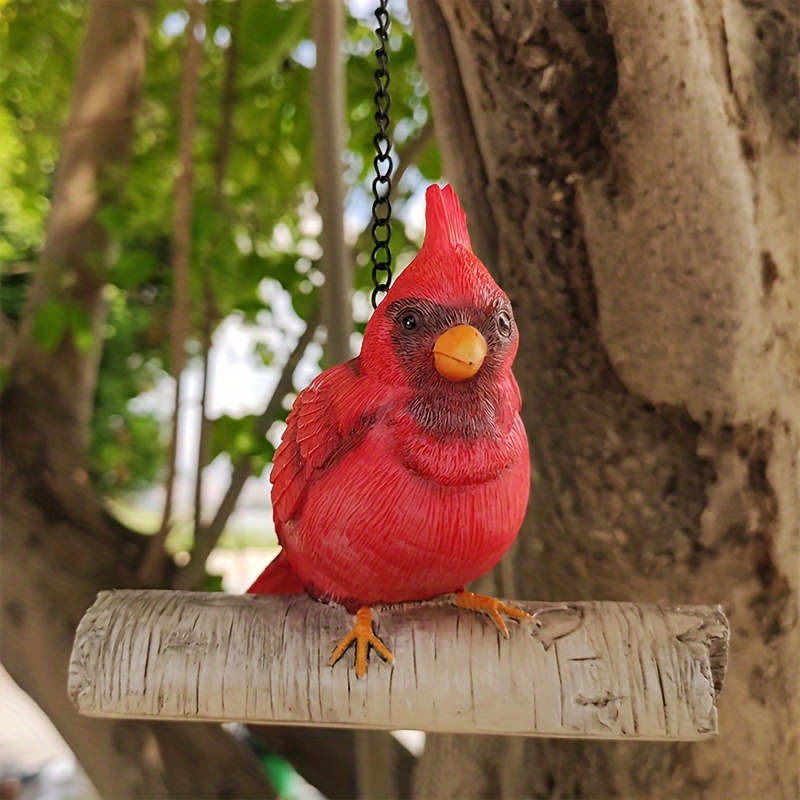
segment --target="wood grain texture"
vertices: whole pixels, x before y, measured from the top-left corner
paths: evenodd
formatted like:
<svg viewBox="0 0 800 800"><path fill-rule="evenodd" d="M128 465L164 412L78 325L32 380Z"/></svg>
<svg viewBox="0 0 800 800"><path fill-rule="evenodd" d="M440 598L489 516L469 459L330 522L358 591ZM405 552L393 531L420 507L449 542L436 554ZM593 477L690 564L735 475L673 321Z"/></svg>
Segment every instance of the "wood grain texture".
<svg viewBox="0 0 800 800"><path fill-rule="evenodd" d="M534 616L534 622L513 625L509 641L503 640L484 617L455 609L444 600L416 605L386 607L376 611L376 630L396 656L392 667L372 655L367 678L356 680L349 653L332 669L326 662L335 643L351 627L351 618L341 608L317 603L304 596L286 597L132 590L101 593L79 626L70 665L69 692L79 711L93 716L287 723L368 728L622 739L697 740L717 734L716 694L721 687L727 658L728 623L720 607L665 607L608 602L553 603L527 602L518 604Z"/></svg>

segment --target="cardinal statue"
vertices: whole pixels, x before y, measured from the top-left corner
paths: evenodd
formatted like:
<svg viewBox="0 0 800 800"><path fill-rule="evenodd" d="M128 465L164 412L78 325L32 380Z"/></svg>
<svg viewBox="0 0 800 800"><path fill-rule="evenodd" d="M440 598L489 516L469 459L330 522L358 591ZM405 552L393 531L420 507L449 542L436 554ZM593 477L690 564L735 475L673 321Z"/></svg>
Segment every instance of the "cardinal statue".
<svg viewBox="0 0 800 800"><path fill-rule="evenodd" d="M509 634L502 614L518 619L530 618L525 612L500 600L467 592L464 585L490 571L513 543L522 524L529 493L529 447L520 414L521 396L511 369L519 339L509 300L471 249L465 214L452 187L429 186L426 195L426 235L419 254L398 278L366 326L360 356L323 372L295 399L271 472L274 523L282 551L248 590L253 594L307 593L319 601L340 603L356 618L353 629L332 652L332 665L356 642L356 675L366 675L369 647L390 663L394 657L372 628L372 606L426 600L451 593L455 606L488 614L505 637Z"/></svg>

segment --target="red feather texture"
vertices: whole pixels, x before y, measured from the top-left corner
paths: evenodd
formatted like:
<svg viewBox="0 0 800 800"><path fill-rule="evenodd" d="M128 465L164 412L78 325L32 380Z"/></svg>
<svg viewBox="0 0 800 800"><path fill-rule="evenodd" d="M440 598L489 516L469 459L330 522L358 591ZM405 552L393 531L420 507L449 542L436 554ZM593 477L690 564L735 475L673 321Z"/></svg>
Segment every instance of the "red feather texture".
<svg viewBox="0 0 800 800"><path fill-rule="evenodd" d="M426 217L427 227L424 247L441 252L445 252L453 246L460 245L470 251L472 250L467 224L466 216L452 187L448 185L442 189L433 185L426 194Z"/></svg>
<svg viewBox="0 0 800 800"><path fill-rule="evenodd" d="M426 237L420 253L400 276L367 325L360 357L321 373L295 400L271 473L274 521L282 552L249 590L258 593L307 592L317 599L341 602L351 611L365 605L417 601L453 592L492 569L513 542L523 521L529 493L528 444L519 414L522 400L510 368L518 345L517 328L500 329L498 315L511 314L509 300L471 250L465 215L452 188L433 186L427 190ZM470 379L452 383L435 370L432 349L437 337L449 327L468 323L481 331L488 345L484 365ZM420 324L408 332L400 322L412 311Z"/></svg>

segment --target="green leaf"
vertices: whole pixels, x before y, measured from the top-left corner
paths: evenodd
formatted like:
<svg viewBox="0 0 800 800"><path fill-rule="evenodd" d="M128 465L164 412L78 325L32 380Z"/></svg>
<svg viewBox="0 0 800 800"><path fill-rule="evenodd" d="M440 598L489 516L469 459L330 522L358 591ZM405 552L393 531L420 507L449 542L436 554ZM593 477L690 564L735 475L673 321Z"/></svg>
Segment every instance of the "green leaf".
<svg viewBox="0 0 800 800"><path fill-rule="evenodd" d="M198 591L207 592L219 592L223 591L223 576L221 575L207 573L204 577Z"/></svg>
<svg viewBox="0 0 800 800"><path fill-rule="evenodd" d="M282 6L277 3L255 3L246 5L243 26L250 34L244 42L242 60L247 65L249 61L257 59L255 64L246 66L239 83L242 89L247 89L262 83L272 76L298 41L308 24L310 8L310 3L295 3L290 6Z"/></svg>
<svg viewBox="0 0 800 800"><path fill-rule="evenodd" d="M114 239L123 239L126 232L128 221L128 215L123 208L117 205L109 204L99 210L97 214L97 218L100 223L106 230L109 236Z"/></svg>
<svg viewBox="0 0 800 800"><path fill-rule="evenodd" d="M110 273L110 281L122 289L132 288L146 283L154 275L160 263L153 253L140 250L138 251L126 251L120 257Z"/></svg>
<svg viewBox="0 0 800 800"><path fill-rule="evenodd" d="M54 350L61 342L70 320L68 306L64 303L53 301L48 301L42 305L38 312L33 326L32 333L35 342L44 350Z"/></svg>
<svg viewBox="0 0 800 800"><path fill-rule="evenodd" d="M434 181L439 179L442 174L442 166L440 152L436 145L433 141L426 149L418 160L416 165L425 178Z"/></svg>
<svg viewBox="0 0 800 800"><path fill-rule="evenodd" d="M233 460L246 456L256 459L255 465L257 469L262 469L271 460L274 453L274 447L266 438L257 436L255 430L256 415L249 415L238 418L225 415L213 420L211 430L211 444L212 458L224 452L229 454Z"/></svg>
<svg viewBox="0 0 800 800"><path fill-rule="evenodd" d="M266 366L270 366L274 361L274 351L264 342L257 342L254 348L254 353L261 361Z"/></svg>
<svg viewBox="0 0 800 800"><path fill-rule="evenodd" d="M85 353L90 351L94 345L95 335L91 318L87 312L83 308L73 305L67 306L69 323L71 330L74 343L78 350Z"/></svg>

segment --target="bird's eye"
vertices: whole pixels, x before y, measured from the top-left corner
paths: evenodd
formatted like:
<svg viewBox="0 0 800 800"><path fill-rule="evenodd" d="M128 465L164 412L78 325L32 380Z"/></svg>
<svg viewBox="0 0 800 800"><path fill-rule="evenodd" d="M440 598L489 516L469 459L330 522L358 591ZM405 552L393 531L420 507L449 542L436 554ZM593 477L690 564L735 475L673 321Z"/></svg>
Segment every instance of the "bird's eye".
<svg viewBox="0 0 800 800"><path fill-rule="evenodd" d="M419 314L415 311L405 311L400 314L398 319L402 328L406 331L413 331L419 326L420 322Z"/></svg>
<svg viewBox="0 0 800 800"><path fill-rule="evenodd" d="M505 311L500 311L497 316L496 321L498 332L505 337L510 337L512 330L512 320L510 315Z"/></svg>

